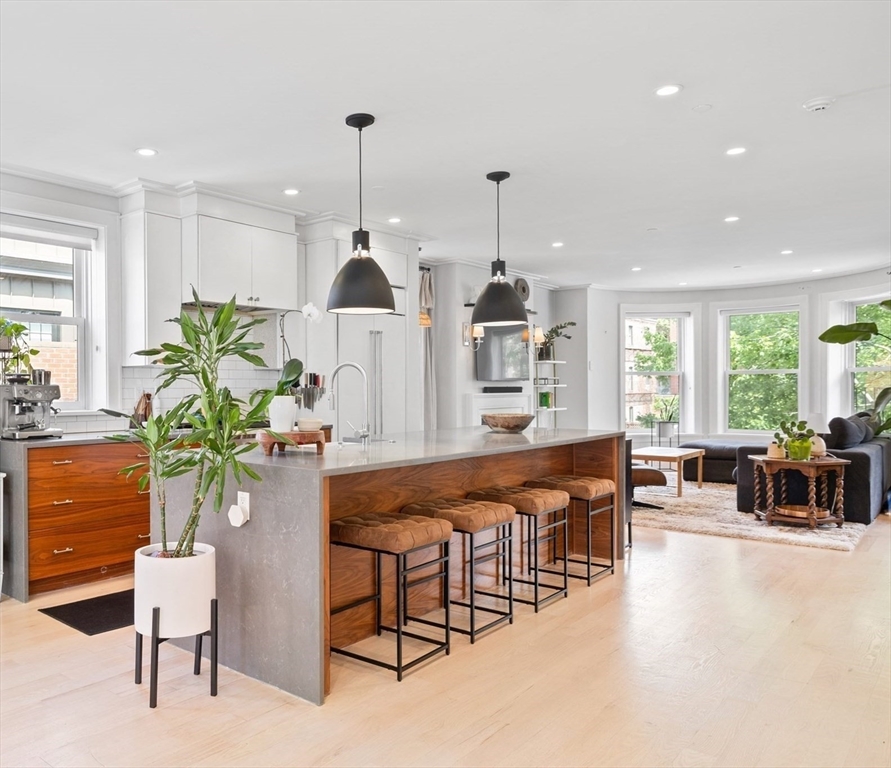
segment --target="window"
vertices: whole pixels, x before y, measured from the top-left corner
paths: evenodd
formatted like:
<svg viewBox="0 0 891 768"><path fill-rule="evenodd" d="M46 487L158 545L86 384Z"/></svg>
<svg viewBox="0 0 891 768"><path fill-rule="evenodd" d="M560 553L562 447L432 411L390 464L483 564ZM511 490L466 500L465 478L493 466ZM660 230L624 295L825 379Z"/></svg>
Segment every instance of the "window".
<svg viewBox="0 0 891 768"><path fill-rule="evenodd" d="M5 318L28 325L27 342L39 353L31 360L32 367L51 371L52 383L60 385L61 397L57 404L68 409L83 408L85 400L85 387L83 293L83 280L88 252L69 246L0 236L0 311Z"/></svg>
<svg viewBox="0 0 891 768"><path fill-rule="evenodd" d="M626 430L636 430L653 427L657 422L679 422L681 410L682 372L682 316L632 315L628 314L626 318L625 361L625 400Z"/></svg>
<svg viewBox="0 0 891 768"><path fill-rule="evenodd" d="M848 367L851 379L852 404L854 413L866 410L871 408L876 396L882 389L891 386L891 342L881 337L874 337L870 341L858 342L848 346ZM859 323L875 323L879 332L887 336L891 336L891 314L876 303L864 303L853 306L853 321Z"/></svg>
<svg viewBox="0 0 891 768"><path fill-rule="evenodd" d="M753 430L772 431L780 421L798 413L799 363L799 314L796 309L764 312L725 312L725 383L727 427L731 430Z"/></svg>

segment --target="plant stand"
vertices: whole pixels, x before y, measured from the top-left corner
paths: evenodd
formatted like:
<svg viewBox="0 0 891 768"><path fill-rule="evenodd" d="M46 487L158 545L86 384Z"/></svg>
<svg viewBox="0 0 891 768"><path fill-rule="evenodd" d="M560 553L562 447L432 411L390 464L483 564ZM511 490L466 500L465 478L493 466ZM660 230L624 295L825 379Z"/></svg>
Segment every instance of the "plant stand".
<svg viewBox="0 0 891 768"><path fill-rule="evenodd" d="M200 675L202 654L203 636L208 635L211 641L210 654L210 695L216 697L218 692L218 598L213 598L210 603L211 619L210 630L195 636L195 646L194 675ZM160 607L154 607L152 614L152 626L150 664L150 693L149 704L150 708L157 708L157 703L159 652L160 644L170 639L159 637L160 619ZM135 648L135 684L142 684L143 640L143 635L137 630Z"/></svg>

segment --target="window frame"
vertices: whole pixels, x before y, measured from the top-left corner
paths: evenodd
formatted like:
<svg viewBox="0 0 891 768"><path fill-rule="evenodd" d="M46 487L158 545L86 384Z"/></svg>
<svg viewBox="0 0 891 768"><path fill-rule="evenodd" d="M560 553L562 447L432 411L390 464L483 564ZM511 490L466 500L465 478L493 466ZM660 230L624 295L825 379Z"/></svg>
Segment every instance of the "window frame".
<svg viewBox="0 0 891 768"><path fill-rule="evenodd" d="M856 366L856 352L857 342L844 345L844 361L845 373L843 385L844 389L843 396L852 414L859 411L855 398L856 387L855 386L855 373L891 372L891 366ZM849 301L845 303L845 324L857 323L856 312L858 307L866 305L878 304L884 298L863 298Z"/></svg>
<svg viewBox="0 0 891 768"><path fill-rule="evenodd" d="M718 308L721 347L720 354L721 363L719 376L720 402L719 424L721 432L731 435L771 435L773 430L759 430L731 428L729 411L730 401L730 376L735 375L796 375L797 410L799 414L804 413L805 371L807 371L806 346L802 342L803 336L802 329L807 327L804 307L800 304L791 303L764 303L759 302L744 306L726 306ZM780 313L796 313L798 322L798 367L794 369L730 369L730 317L739 315L774 314Z"/></svg>
<svg viewBox="0 0 891 768"><path fill-rule="evenodd" d="M48 324L75 327L77 335L77 381L78 399L71 401L56 401L55 406L65 413L86 411L91 389L91 369L87 362L87 355L91 347L89 340L89 296L90 262L92 252L72 245L73 262L72 267L73 289L73 317L68 317L30 312L20 312L0 308L3 316L11 320L25 324L32 324L43 322L42 317L51 320ZM3 237L12 240L30 240L4 232ZM39 342L33 345L39 350ZM36 360L39 368L39 356Z"/></svg>
<svg viewBox="0 0 891 768"><path fill-rule="evenodd" d="M655 307L651 310L643 308L622 307L622 341L621 350L622 380L620 396L621 400L620 407L621 419L620 424L628 424L627 401L629 376L677 376L679 405L678 418L678 434L682 434L690 419L690 409L687 403L688 397L688 384L687 365L689 357L688 337L693 316L692 310L665 310ZM677 342L676 369L671 371L629 371L625 368L626 362L625 357L628 346L629 319L677 319ZM650 434L650 429L642 426L634 429L626 429L626 434L637 435Z"/></svg>

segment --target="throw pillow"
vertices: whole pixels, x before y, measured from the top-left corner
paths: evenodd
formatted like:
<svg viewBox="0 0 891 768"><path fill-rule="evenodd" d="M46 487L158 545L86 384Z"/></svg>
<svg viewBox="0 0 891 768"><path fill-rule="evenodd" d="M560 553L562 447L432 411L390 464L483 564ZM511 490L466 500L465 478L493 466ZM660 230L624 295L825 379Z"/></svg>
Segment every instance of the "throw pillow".
<svg viewBox="0 0 891 768"><path fill-rule="evenodd" d="M833 438L833 448L841 450L851 448L856 446L863 442L866 434L866 427L862 420L856 417L845 418L839 417L835 417L829 423L830 432Z"/></svg>

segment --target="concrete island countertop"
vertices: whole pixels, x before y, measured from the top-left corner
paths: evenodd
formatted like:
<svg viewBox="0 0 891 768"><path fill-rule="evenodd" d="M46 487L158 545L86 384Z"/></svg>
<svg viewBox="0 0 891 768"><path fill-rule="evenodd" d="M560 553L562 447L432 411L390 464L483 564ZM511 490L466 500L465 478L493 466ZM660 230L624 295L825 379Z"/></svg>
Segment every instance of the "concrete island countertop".
<svg viewBox="0 0 891 768"><path fill-rule="evenodd" d="M383 442L371 442L365 450L359 444L333 442L326 444L324 455L318 456L312 448L288 447L284 453L277 452L268 457L259 452L253 452L244 456L243 460L251 465L314 471L323 476L339 475L441 461L520 451L550 446L564 445L587 441L593 438L609 438L623 435L621 431L568 429L547 429L529 428L518 434L495 433L483 426L388 435Z"/></svg>

